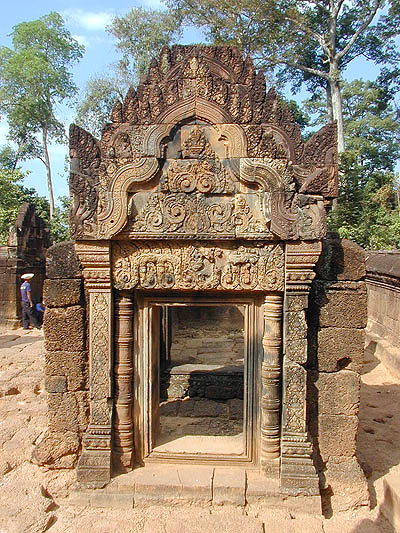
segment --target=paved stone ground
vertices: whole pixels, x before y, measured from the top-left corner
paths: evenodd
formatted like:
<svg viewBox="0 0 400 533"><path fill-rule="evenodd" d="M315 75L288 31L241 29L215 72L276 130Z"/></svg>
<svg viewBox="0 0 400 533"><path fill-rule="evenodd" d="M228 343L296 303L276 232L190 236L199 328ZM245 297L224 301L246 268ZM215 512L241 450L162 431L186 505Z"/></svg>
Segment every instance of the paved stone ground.
<svg viewBox="0 0 400 533"><path fill-rule="evenodd" d="M370 471L369 479L372 507L337 513L328 519L318 515L314 516L297 511L276 510L263 506L252 505L245 509L231 506L199 507L168 504L138 507L134 509L91 508L70 504L67 498L74 482L74 471L68 470L54 472L38 467L31 459L35 444L43 437L46 427L46 394L43 390L44 353L42 332L36 330L26 331L22 329L0 333L0 533L81 532L203 533L208 532L229 533L233 532L276 533L392 533L396 531L382 515L382 509L386 508L386 516L390 515L390 502L385 501L388 495L385 485L391 476L398 482L400 478L400 453L398 445L400 433L400 385L370 353L363 378L361 421L359 444L359 454L366 470Z"/></svg>

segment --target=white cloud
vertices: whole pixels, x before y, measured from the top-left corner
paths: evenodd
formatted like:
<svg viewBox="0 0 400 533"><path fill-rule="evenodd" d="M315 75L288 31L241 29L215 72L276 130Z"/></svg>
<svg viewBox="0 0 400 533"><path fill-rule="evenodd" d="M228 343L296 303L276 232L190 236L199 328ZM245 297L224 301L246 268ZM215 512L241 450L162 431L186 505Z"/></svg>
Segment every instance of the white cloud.
<svg viewBox="0 0 400 533"><path fill-rule="evenodd" d="M81 45L82 45L86 48L90 47L90 42L88 38L82 35L72 35L73 38Z"/></svg>
<svg viewBox="0 0 400 533"><path fill-rule="evenodd" d="M96 12L88 11L78 8L71 8L61 12L66 21L90 31L104 30L107 25L111 23L113 16L113 14L109 12L103 11Z"/></svg>

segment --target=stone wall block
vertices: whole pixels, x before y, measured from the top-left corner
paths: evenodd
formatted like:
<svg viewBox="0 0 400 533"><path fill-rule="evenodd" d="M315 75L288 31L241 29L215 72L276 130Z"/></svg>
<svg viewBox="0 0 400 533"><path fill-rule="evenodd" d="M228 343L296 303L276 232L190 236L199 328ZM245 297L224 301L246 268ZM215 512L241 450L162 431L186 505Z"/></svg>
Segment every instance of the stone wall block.
<svg viewBox="0 0 400 533"><path fill-rule="evenodd" d="M365 333L363 329L354 329L331 327L323 328L318 331L318 370L322 372L334 372L344 368L358 372L360 373L363 362L364 356L364 349Z"/></svg>
<svg viewBox="0 0 400 533"><path fill-rule="evenodd" d="M61 375L66 377L68 391L88 390L88 359L87 352L84 351L80 352L52 351L50 352L46 352L45 365L46 376L56 376Z"/></svg>
<svg viewBox="0 0 400 533"><path fill-rule="evenodd" d="M322 462L328 461L331 456L340 457L353 457L356 452L356 439L358 427L358 417L345 415L321 415L316 418L312 418L310 424L310 429L316 443L316 448L318 449Z"/></svg>
<svg viewBox="0 0 400 533"><path fill-rule="evenodd" d="M309 392L310 402L309 411L312 412L318 409L317 416L326 415L344 415L353 416L358 415L360 390L360 377L358 373L347 370L342 370L334 373L309 372L308 376L309 380Z"/></svg>
<svg viewBox="0 0 400 533"><path fill-rule="evenodd" d="M345 239L328 238L323 241L322 253L316 267L317 274L320 279L329 280L352 280L356 281L364 279L366 275L366 253L364 249L357 244L349 240Z"/></svg>
<svg viewBox="0 0 400 533"><path fill-rule="evenodd" d="M81 266L74 247L74 243L71 241L66 241L64 242L58 243L52 246L47 250L46 259L46 274L47 278L54 279L62 278L66 279L75 278L82 278L82 273Z"/></svg>
<svg viewBox="0 0 400 533"><path fill-rule="evenodd" d="M47 376L45 382L45 388L47 392L52 393L62 393L67 391L67 378L64 376Z"/></svg>
<svg viewBox="0 0 400 533"><path fill-rule="evenodd" d="M85 338L85 310L79 306L74 306L65 308L50 308L46 309L44 321L45 346L46 350L51 351L63 350L64 351L84 351L86 347Z"/></svg>
<svg viewBox="0 0 400 533"><path fill-rule="evenodd" d="M67 392L65 393L49 393L48 398L48 409L49 427L51 431L61 431L59 432L69 431L81 436L87 427L88 419L88 397L87 393L81 392Z"/></svg>
<svg viewBox="0 0 400 533"><path fill-rule="evenodd" d="M312 320L317 321L319 313L319 327L330 327L353 328L361 329L367 326L367 296L366 287L364 282L339 282L333 283L321 281L315 281L314 292L315 299L312 308Z"/></svg>
<svg viewBox="0 0 400 533"><path fill-rule="evenodd" d="M44 288L43 297L46 307L64 307L78 305L81 303L82 295L82 281L79 279L47 279L44 283Z"/></svg>
<svg viewBox="0 0 400 533"><path fill-rule="evenodd" d="M48 432L42 440L36 445L32 454L32 459L36 464L43 465L50 469L73 468L75 465L79 451L80 443L78 436L73 432L64 431L62 432Z"/></svg>

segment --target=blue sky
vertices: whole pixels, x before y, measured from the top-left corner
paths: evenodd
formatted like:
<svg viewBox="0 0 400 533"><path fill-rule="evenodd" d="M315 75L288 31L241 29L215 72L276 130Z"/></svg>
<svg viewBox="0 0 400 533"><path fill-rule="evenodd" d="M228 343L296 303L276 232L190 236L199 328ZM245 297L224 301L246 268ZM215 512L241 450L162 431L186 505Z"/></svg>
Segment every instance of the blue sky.
<svg viewBox="0 0 400 533"><path fill-rule="evenodd" d="M58 11L63 17L67 27L73 36L81 43L85 45L86 52L82 60L73 69L74 79L77 86L83 89L87 80L92 76L106 70L109 65L117 60L112 37L105 32L105 27L111 20L114 15L123 15L132 7L160 8L163 4L157 0L145 0L141 2L134 3L130 1L116 0L111 9L109 4L101 0L71 1L20 1L15 4L7 1L2 8L2 16L0 20L0 45L11 46L11 41L9 37L13 26L21 22L34 20L52 11ZM67 175L65 171L65 159L68 147L60 145L50 145L50 155L53 171L53 181L55 197L68 194ZM40 195L47 195L46 175L44 166L41 162L32 160L25 163L22 169L30 171L30 175L25 178L25 185L36 189ZM359 61L348 70L347 77L351 79L357 77L374 78L377 72L376 68L370 63ZM67 128L74 118L74 110L61 106L57 111L58 118L65 123ZM183 42L198 42L202 35L197 31L189 29L185 32ZM8 127L3 117L0 117L0 145L5 144ZM307 97L304 93L299 95L300 99Z"/></svg>

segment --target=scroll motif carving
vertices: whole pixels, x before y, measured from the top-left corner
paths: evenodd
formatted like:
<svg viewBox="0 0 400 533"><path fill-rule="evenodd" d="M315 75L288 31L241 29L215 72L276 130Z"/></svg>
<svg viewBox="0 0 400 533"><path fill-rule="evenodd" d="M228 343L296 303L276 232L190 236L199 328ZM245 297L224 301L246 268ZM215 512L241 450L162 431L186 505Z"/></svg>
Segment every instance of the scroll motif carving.
<svg viewBox="0 0 400 533"><path fill-rule="evenodd" d="M284 418L285 430L289 432L298 432L303 433L306 431L305 422L305 403L306 371L300 365L292 364L287 364L284 368L284 380L286 391L288 391L284 398Z"/></svg>
<svg viewBox="0 0 400 533"><path fill-rule="evenodd" d="M180 245L176 243L151 242L141 245L115 242L113 250L113 282L116 289L130 289L137 288L148 289L233 290L283 290L283 250L281 244L254 246L234 246L218 247L202 245Z"/></svg>

